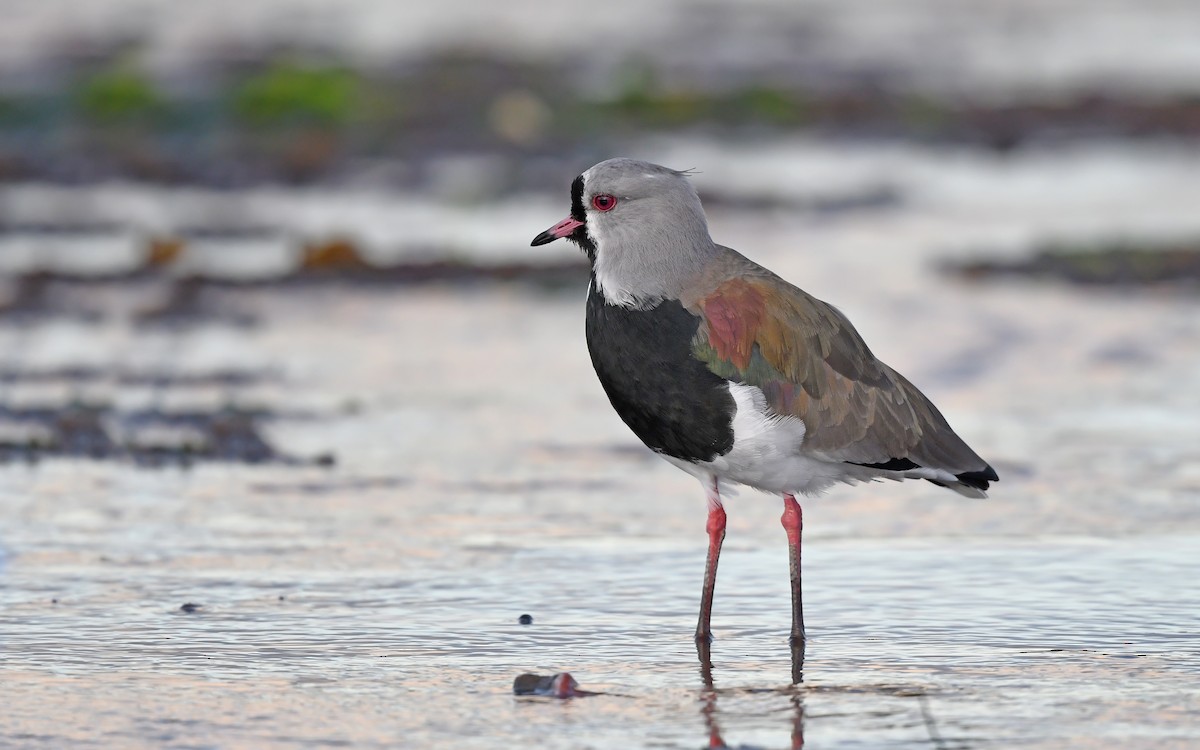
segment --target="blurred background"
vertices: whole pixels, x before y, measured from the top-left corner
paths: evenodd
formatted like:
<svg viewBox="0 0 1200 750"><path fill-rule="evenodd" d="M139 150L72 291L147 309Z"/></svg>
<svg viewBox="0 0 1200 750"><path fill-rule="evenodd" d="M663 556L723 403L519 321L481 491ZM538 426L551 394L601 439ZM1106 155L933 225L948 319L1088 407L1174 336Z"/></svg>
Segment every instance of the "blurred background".
<svg viewBox="0 0 1200 750"><path fill-rule="evenodd" d="M589 366L581 328L588 267L573 245L528 246L533 236L566 215L570 180L595 162L622 154L694 171L715 237L847 312L876 354L917 383L1002 477L988 503L971 503L916 484L842 488L808 504L817 671L847 690L808 696L810 739L929 744L928 723L910 696L944 693L943 733L967 747L982 736L1040 746L1123 740L1142 748L1195 741L1196 629L1193 572L1200 488L1200 6L1190 0L856 0L588 3L341 0L0 0L0 604L0 630L13 648L3 681L22 685L20 704L0 719L0 736L33 744L146 741L159 747L204 736L219 744L421 743L487 747L489 736L571 743L571 736L694 747L724 720L739 740L781 745L806 723L801 699L781 708L756 691L697 714L689 643L704 554L702 495L692 480L647 453L611 412ZM775 501L747 492L730 503L730 544L715 612L752 657L726 667L726 682L751 690L785 681L771 638L786 628L786 563ZM649 715L620 702L571 719L514 709L507 681L532 668L571 669L584 684L663 701ZM854 660L862 638L897 639L917 647L892 675ZM1087 691L1111 665L1093 662L1106 649L1138 661L1123 702ZM1001 721L992 693L1033 669L1045 691L1004 709L1030 722ZM855 631L902 607L906 581L924 581L912 630ZM954 666L899 694L870 687L922 671L929 653ZM1022 661L1029 645L1077 658L1067 669ZM987 637L999 643L991 673L969 670ZM898 576L863 602L845 595L883 574ZM537 632L514 625L526 611L558 628ZM608 645L583 651L600 630Z"/></svg>
<svg viewBox="0 0 1200 750"><path fill-rule="evenodd" d="M937 0L724 4L692 1L571 8L526 1L495 6L462 0L431 6L377 2L194 2L6 0L0 57L0 323L12 342L0 372L0 451L14 461L78 454L172 463L203 456L252 461L279 457L244 415L224 415L217 426L201 412L261 403L245 394L267 379L294 383L277 357L221 353L201 341L264 324L264 298L322 296L321 308L436 286L450 295L518 283L522 294L582 288L586 270L570 247L530 249L526 238L563 212L570 178L596 161L625 153L695 171L718 237L801 283L862 258L937 275L924 283L959 285L1025 278L1195 297L1200 194L1195 176L1200 120L1200 46L1189 1L960 3ZM812 291L845 306L853 289L888 279L874 270ZM459 348L435 328L394 332L393 345ZM174 397L197 405L171 415L164 405ZM207 384L221 392L206 399L183 392ZM336 461L336 445L313 446L325 462Z"/></svg>

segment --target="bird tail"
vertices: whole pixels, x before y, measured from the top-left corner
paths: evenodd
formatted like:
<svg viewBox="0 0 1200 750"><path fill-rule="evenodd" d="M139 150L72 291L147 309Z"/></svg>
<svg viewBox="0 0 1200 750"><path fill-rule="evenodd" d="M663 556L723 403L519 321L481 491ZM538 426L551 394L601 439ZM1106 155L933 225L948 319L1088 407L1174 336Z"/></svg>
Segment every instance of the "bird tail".
<svg viewBox="0 0 1200 750"><path fill-rule="evenodd" d="M954 481L943 481L939 479L931 479L926 477L926 480L936 485L950 489L964 496L973 498L982 499L986 498L990 482L999 480L998 476L991 466L985 464L985 468L981 470L959 473L954 476Z"/></svg>

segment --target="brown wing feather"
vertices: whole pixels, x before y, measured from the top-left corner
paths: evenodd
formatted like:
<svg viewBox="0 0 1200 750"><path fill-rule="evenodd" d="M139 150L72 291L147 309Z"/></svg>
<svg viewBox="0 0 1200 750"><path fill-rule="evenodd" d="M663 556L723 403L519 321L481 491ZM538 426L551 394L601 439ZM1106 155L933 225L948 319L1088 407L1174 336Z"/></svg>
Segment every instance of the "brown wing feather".
<svg viewBox="0 0 1200 750"><path fill-rule="evenodd" d="M956 473L987 466L952 430L933 404L906 379L875 358L848 320L838 310L763 270L757 275L739 276L723 282L697 301L695 310L704 320L694 342L694 351L714 372L726 378L760 387L774 412L799 418L807 426L803 451L821 454L835 460L872 464L907 458L922 466L941 468Z"/></svg>

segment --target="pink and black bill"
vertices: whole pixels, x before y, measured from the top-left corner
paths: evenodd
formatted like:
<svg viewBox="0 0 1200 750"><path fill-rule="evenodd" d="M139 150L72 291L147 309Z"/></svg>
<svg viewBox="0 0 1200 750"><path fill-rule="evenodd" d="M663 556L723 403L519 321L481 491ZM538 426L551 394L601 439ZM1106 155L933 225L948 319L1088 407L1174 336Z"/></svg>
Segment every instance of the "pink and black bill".
<svg viewBox="0 0 1200 750"><path fill-rule="evenodd" d="M586 231L586 215L583 202L583 193L584 187L583 176L579 175L573 182L571 188L571 199L572 203L570 216L535 237L531 242L531 246L540 246L561 238L569 239L581 247L590 259L594 261L595 247Z"/></svg>
<svg viewBox="0 0 1200 750"><path fill-rule="evenodd" d="M531 242L531 246L538 246L547 244L557 239L568 237L579 228L585 226L584 222L578 221L572 217L568 217L536 236Z"/></svg>

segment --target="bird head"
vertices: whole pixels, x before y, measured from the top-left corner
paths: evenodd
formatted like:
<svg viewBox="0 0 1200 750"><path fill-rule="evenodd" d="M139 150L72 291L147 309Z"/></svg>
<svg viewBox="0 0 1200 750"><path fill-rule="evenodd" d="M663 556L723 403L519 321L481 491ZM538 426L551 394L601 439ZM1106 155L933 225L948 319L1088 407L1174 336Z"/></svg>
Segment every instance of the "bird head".
<svg viewBox="0 0 1200 750"><path fill-rule="evenodd" d="M690 270L689 264L711 252L713 245L699 197L684 172L643 161L619 157L599 163L578 176L571 185L571 215L533 238L534 247L565 237L578 245L589 256L597 282L612 301L628 305L632 299L663 299L671 290L667 288Z"/></svg>

